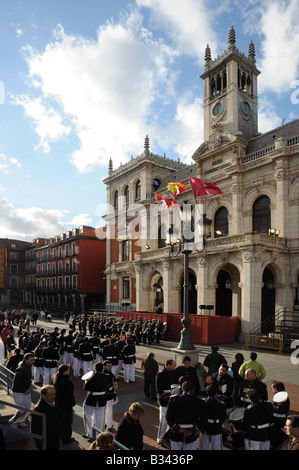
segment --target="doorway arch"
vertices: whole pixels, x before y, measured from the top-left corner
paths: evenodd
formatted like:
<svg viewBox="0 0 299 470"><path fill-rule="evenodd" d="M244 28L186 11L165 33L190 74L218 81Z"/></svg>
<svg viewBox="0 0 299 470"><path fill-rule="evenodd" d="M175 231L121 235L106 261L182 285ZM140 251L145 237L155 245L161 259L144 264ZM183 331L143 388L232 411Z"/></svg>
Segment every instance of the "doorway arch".
<svg viewBox="0 0 299 470"><path fill-rule="evenodd" d="M196 281L196 277L195 273L191 270L189 268L189 313L192 314L197 314L197 298ZM182 274L180 282L181 292L181 313L183 313L184 309L184 274Z"/></svg>
<svg viewBox="0 0 299 470"><path fill-rule="evenodd" d="M225 270L223 269L218 272L217 278L217 282L216 280L218 286L216 290L216 315L228 316L232 316L232 280L230 274Z"/></svg>

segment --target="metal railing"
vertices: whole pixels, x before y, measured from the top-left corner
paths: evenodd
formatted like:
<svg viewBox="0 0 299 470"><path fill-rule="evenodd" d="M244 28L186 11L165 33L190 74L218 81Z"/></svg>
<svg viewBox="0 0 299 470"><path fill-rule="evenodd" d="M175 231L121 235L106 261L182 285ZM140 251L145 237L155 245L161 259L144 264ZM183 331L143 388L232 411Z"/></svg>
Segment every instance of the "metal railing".
<svg viewBox="0 0 299 470"><path fill-rule="evenodd" d="M47 450L46 439L46 415L42 413L19 406L0 400L0 405L11 407L31 414L34 414L41 417L42 423L42 434L37 434L17 428L11 428L11 424L4 424L0 422L0 428L4 431L10 430L17 434L28 438L37 439L42 441L42 450Z"/></svg>
<svg viewBox="0 0 299 470"><path fill-rule="evenodd" d="M121 450L131 450L125 446L121 443L115 439L113 439L113 445L117 447ZM103 432L96 427L94 425L92 428L93 436L93 440L96 440L96 435L101 433Z"/></svg>
<svg viewBox="0 0 299 470"><path fill-rule="evenodd" d="M12 389L12 386L15 373L13 372L4 366L5 365L0 364L0 386L5 389L6 389L8 395L9 395Z"/></svg>

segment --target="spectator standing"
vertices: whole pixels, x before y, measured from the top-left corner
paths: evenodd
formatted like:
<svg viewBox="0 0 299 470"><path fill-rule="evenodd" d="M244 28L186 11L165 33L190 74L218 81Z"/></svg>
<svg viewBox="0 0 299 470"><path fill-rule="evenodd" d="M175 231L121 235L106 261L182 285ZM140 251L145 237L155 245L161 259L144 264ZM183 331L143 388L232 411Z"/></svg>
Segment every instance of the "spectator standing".
<svg viewBox="0 0 299 470"><path fill-rule="evenodd" d="M144 376L144 393L147 399L151 399L156 401L157 398L156 393L156 385L155 381L159 368L157 361L155 359L155 354L152 352L150 352L145 359L142 360L141 364L141 368L143 372Z"/></svg>
<svg viewBox="0 0 299 470"><path fill-rule="evenodd" d="M31 382L32 384L31 376L31 369L34 363L34 355L31 353L26 353L23 360L16 370L14 378L12 387L13 397L16 405L26 409L26 410L30 410L31 404ZM25 422L26 416L27 418L28 411L17 409L17 410L13 417L9 420L9 424L13 425L17 424L21 426L28 426Z"/></svg>
<svg viewBox="0 0 299 470"><path fill-rule="evenodd" d="M62 444L67 444L72 442L75 440L72 436L73 408L76 404L76 401L74 395L74 386L69 377L70 373L70 367L67 365L60 365L58 369L53 378L52 383L54 385L56 392L56 399L57 409L60 417L61 425L61 434Z"/></svg>
<svg viewBox="0 0 299 470"><path fill-rule="evenodd" d="M60 450L61 434L61 424L58 411L55 403L56 393L55 387L49 384L41 388L41 394L40 399L33 410L37 412L45 415L46 421L46 450ZM42 435L43 428L42 427L42 416L33 413L31 420L31 433ZM40 450L42 450L42 439L35 439L36 446Z"/></svg>
<svg viewBox="0 0 299 470"><path fill-rule="evenodd" d="M143 450L143 434L144 434L142 426L140 422L140 418L144 415L144 408L140 403L136 402L129 407L128 411L125 412L124 416L118 425L118 429L115 438L116 440L131 450Z"/></svg>
<svg viewBox="0 0 299 470"><path fill-rule="evenodd" d="M204 366L208 368L208 375L210 376L214 373L218 372L219 368L221 364L227 363L227 362L224 356L218 352L219 348L219 347L214 345L212 346L211 347L211 353L206 356L203 362Z"/></svg>
<svg viewBox="0 0 299 470"><path fill-rule="evenodd" d="M255 352L251 352L249 357L249 361L244 362L241 366L239 370L239 375L244 378L246 370L250 369L254 369L256 372L256 376L261 380L263 380L266 376L266 372L262 364L258 363L256 359L257 359L257 355Z"/></svg>

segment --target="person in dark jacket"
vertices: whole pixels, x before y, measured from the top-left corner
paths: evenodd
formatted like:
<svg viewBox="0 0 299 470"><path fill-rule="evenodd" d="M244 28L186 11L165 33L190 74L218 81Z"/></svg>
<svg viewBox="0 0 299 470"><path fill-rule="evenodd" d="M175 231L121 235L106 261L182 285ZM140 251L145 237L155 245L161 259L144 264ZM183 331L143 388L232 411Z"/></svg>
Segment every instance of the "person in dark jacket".
<svg viewBox="0 0 299 470"><path fill-rule="evenodd" d="M237 353L235 356L235 360L232 364L231 368L233 373L233 378L235 382L234 389L234 395L233 399L234 405L238 406L240 401L241 386L244 381L244 378L240 376L238 372L240 368L244 361L244 357L242 353Z"/></svg>
<svg viewBox="0 0 299 470"><path fill-rule="evenodd" d="M220 365L227 362L224 356L218 352L219 348L218 346L211 346L211 353L207 355L203 362L204 366L208 368L208 375L212 375L214 373L218 372Z"/></svg>
<svg viewBox="0 0 299 470"><path fill-rule="evenodd" d="M136 402L130 406L129 410L125 412L124 416L120 422L116 433L115 440L119 442L125 446L130 450L143 450L143 434L144 434L142 426L140 422L140 418L144 413L144 408L140 403Z"/></svg>
<svg viewBox="0 0 299 470"><path fill-rule="evenodd" d="M155 354L151 351L147 356L147 357L142 360L141 364L141 368L143 372L144 376L144 393L147 399L151 399L155 401L157 400L156 393L156 383L155 385L156 374L158 373L159 369L158 363L155 359Z"/></svg>
<svg viewBox="0 0 299 470"><path fill-rule="evenodd" d="M197 398L194 394L194 385L189 381L187 381L182 384L182 394L171 396L167 407L166 418L169 429L164 436L170 440L171 449L176 451L183 450L192 451L197 449L197 441L200 432L206 424L206 409L204 401Z"/></svg>
<svg viewBox="0 0 299 470"><path fill-rule="evenodd" d="M268 401L263 401L258 391L252 389L247 392L247 396L250 401L250 405L245 408L244 417L241 424L241 429L244 433L244 438L245 450L270 450L270 438L271 434L270 427L273 420L273 413L272 404Z"/></svg>
<svg viewBox="0 0 299 470"><path fill-rule="evenodd" d="M206 392L208 396L205 401L207 414L207 420L206 424L200 433L199 450L209 450L209 446L211 443L211 450L223 450L223 442L222 438L223 434L222 424L226 418L226 411L224 403L218 401L218 395L216 389L211 385L206 387Z"/></svg>
<svg viewBox="0 0 299 470"><path fill-rule="evenodd" d="M179 384L179 378L183 376L188 378L187 379L193 384L194 388L194 392L195 396L198 396L200 388L199 382L195 368L191 365L191 360L190 356L184 356L182 359L181 363L173 372L173 384Z"/></svg>
<svg viewBox="0 0 299 470"><path fill-rule="evenodd" d="M57 371L52 380L52 384L54 385L56 392L56 400L57 409L59 414L62 427L61 428L61 432L62 444L66 444L74 441L75 440L72 436L73 408L76 404L76 401L74 395L74 386L69 377L70 373L70 367L67 365L60 365Z"/></svg>
<svg viewBox="0 0 299 470"><path fill-rule="evenodd" d="M16 370L20 362L22 362L24 356L21 353L21 352L20 348L16 348L13 355L9 358L7 363L6 366L8 369L15 373Z"/></svg>
<svg viewBox="0 0 299 470"><path fill-rule="evenodd" d="M46 421L46 450L60 450L61 432L61 423L56 402L55 404L56 392L55 387L49 384L41 388L41 397L37 404L32 410L45 415ZM32 413L31 424L31 432L43 436L42 416ZM35 444L39 450L43 450L43 442L41 439L35 438Z"/></svg>
<svg viewBox="0 0 299 470"><path fill-rule="evenodd" d="M31 405L31 392L30 390L32 381L31 378L31 369L34 363L34 355L31 353L26 353L23 360L16 370L15 375L13 381L12 390L15 403L17 405L28 410L30 409ZM9 424L13 424L26 425L25 420L27 416L28 412L23 410L17 409L15 415L9 420Z"/></svg>
<svg viewBox="0 0 299 470"><path fill-rule="evenodd" d="M107 392L108 388L111 384L111 378L107 375L103 373L103 363L96 363L94 367L94 373L84 384L84 390L88 392L83 404L84 420L85 433L82 437L92 439L93 435L93 422L95 423L95 427L99 430L103 430L105 422L105 409L107 402Z"/></svg>

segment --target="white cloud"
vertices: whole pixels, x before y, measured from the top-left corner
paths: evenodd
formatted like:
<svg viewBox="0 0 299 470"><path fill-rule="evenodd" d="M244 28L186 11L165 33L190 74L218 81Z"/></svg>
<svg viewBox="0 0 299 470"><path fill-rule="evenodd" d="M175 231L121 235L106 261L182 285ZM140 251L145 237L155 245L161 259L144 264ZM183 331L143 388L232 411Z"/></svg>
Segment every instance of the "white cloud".
<svg viewBox="0 0 299 470"><path fill-rule="evenodd" d="M211 15L215 18L217 16L219 8L215 8L209 9L208 1L200 0L171 0L136 0L137 5L150 9L151 19L152 24L164 31L171 39L180 53L193 56L202 64L207 41L215 54L218 49L218 43Z"/></svg>
<svg viewBox="0 0 299 470"><path fill-rule="evenodd" d="M5 197L0 198L0 237L26 239L28 242L37 237L44 237L46 238L54 236L78 226L82 224L87 225L91 225L91 218L86 214L75 215L70 221L65 220L69 215L69 211L65 210L61 210L49 209L47 210L37 207L17 208Z"/></svg>
<svg viewBox="0 0 299 470"><path fill-rule="evenodd" d="M266 91L274 92L278 94L289 93L292 81L298 78L299 66L299 50L298 46L299 40L299 17L298 0L282 1L275 1L269 2L264 0L260 3L263 9L259 23L259 32L263 36L261 46L262 57L258 65L262 73L259 79L259 89L261 94Z"/></svg>
<svg viewBox="0 0 299 470"><path fill-rule="evenodd" d="M169 67L176 53L160 40L156 42L152 40L150 33L140 26L141 18L138 12L134 12L118 24L107 23L99 28L96 41L76 36L67 35L61 26L56 30L54 42L48 44L43 52L35 52L31 47L26 48L30 79L32 86L31 95L13 96L14 102L24 107L25 112L33 121L40 140L37 147L46 152L50 151L52 143L68 135L71 127L77 138L77 147L71 155L71 162L82 172L90 171L97 165L107 165L110 157L118 164L125 161L133 153L138 153L149 126L147 121L151 114L151 108L157 96L173 93L172 83L175 79L174 75L169 74ZM34 91L37 96L31 97Z"/></svg>

